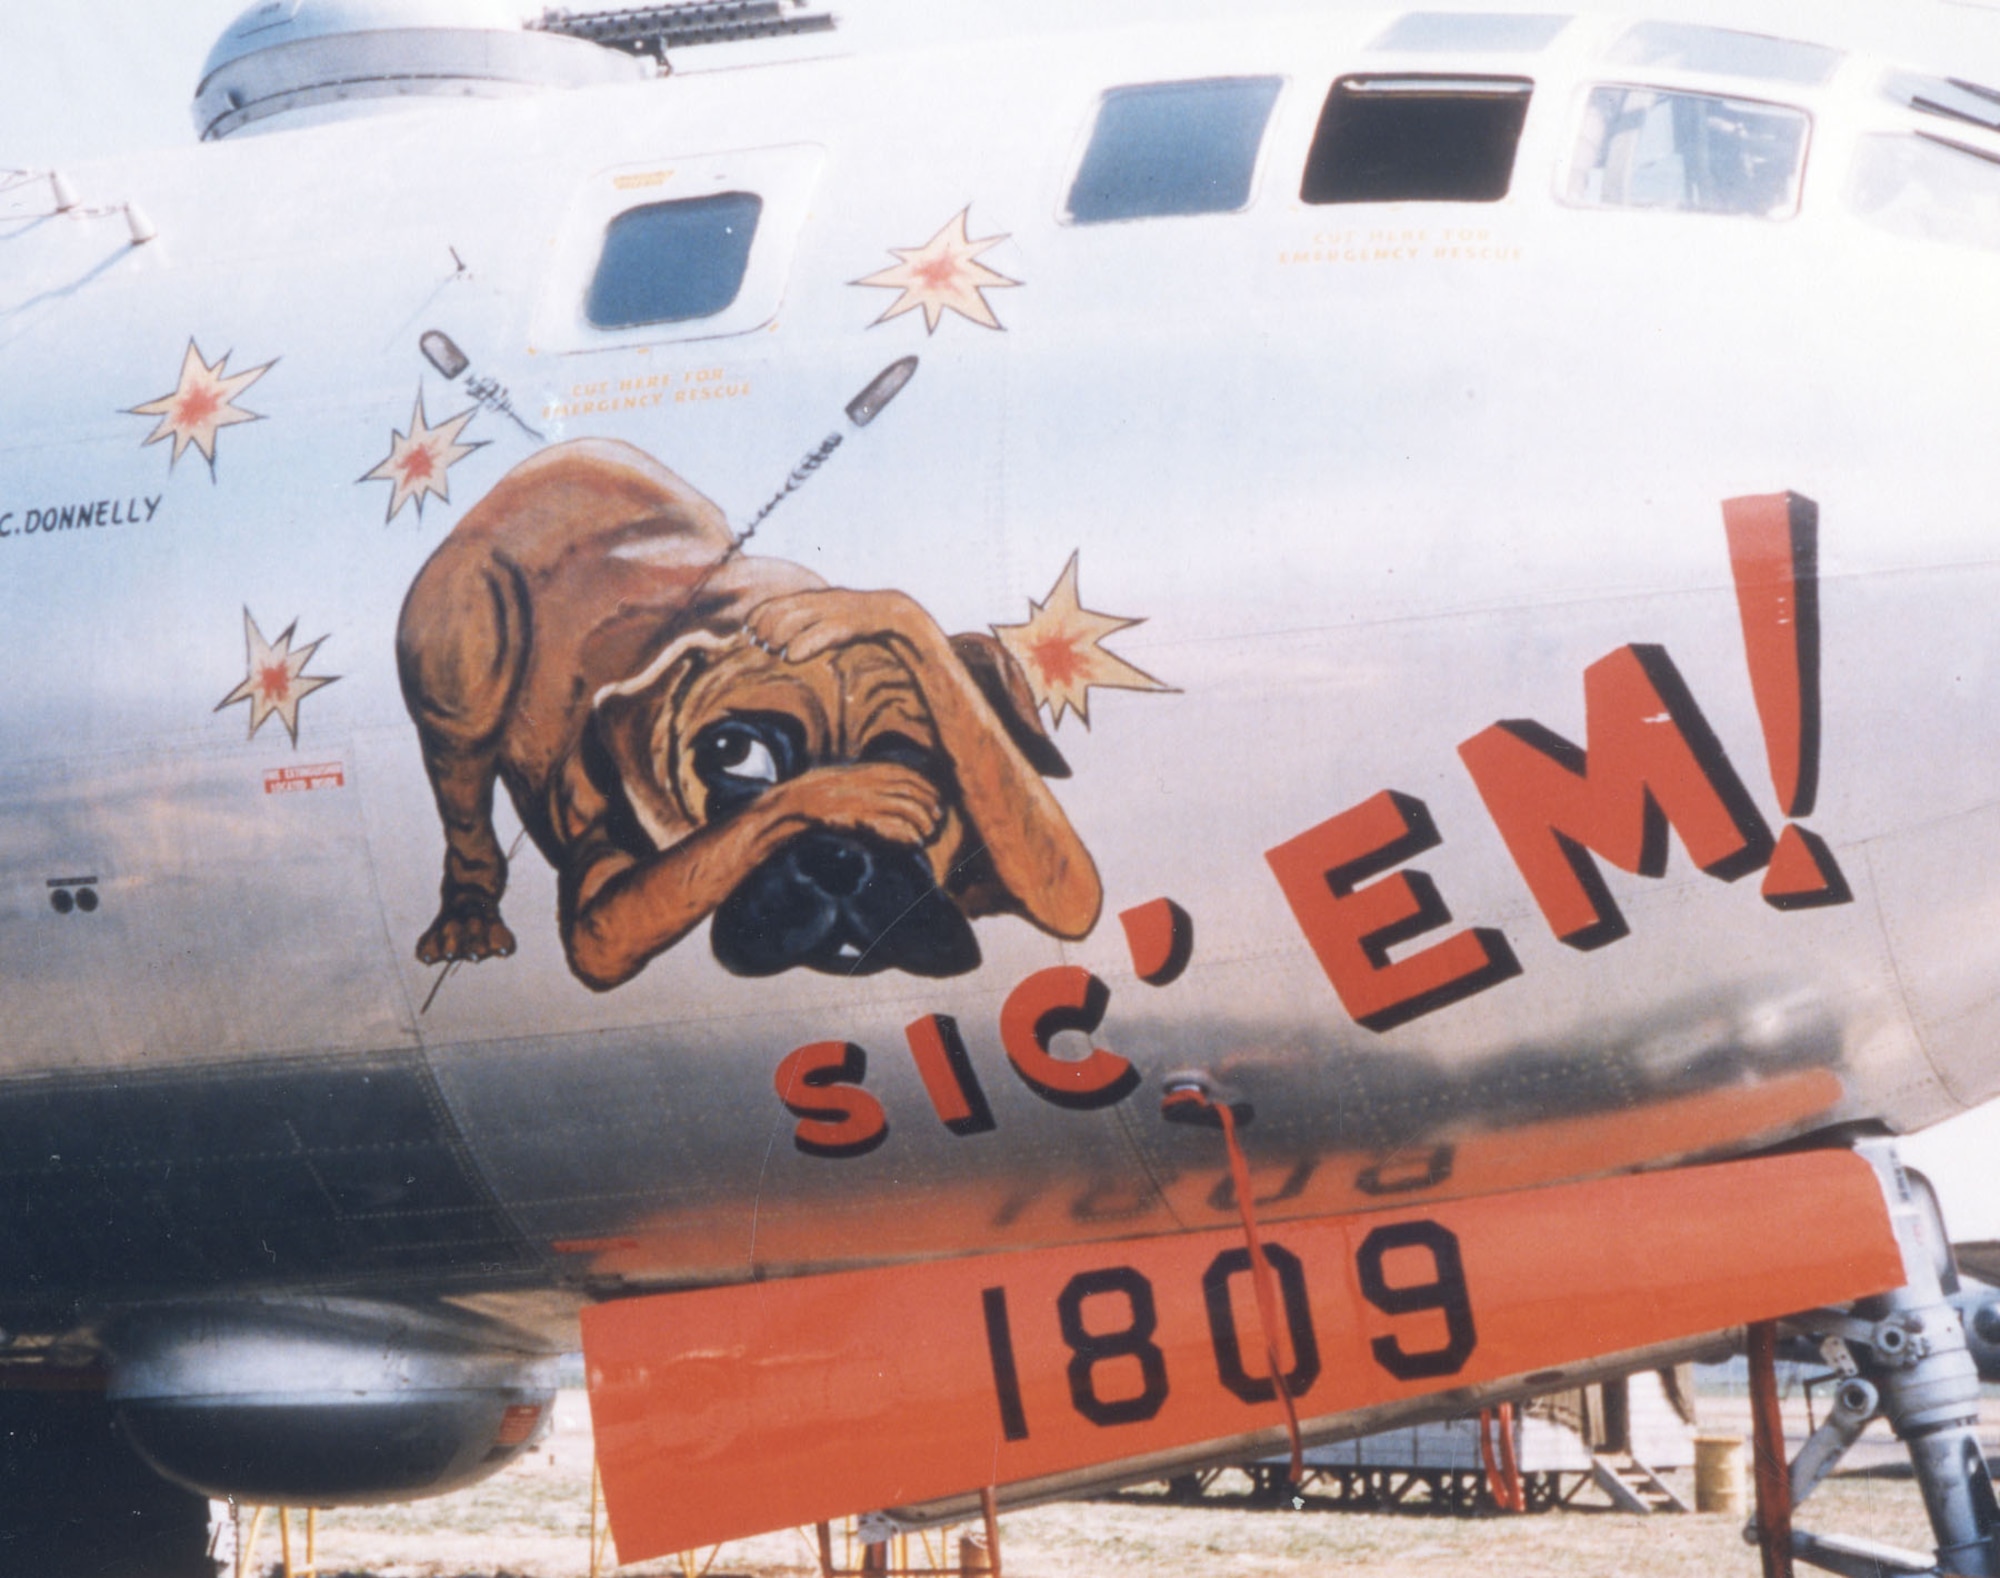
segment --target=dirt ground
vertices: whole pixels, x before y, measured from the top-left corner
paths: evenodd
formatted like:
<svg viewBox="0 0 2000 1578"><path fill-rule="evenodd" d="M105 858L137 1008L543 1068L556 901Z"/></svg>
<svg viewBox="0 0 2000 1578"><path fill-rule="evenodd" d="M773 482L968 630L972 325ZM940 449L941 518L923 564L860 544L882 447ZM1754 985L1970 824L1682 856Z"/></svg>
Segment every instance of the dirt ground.
<svg viewBox="0 0 2000 1578"><path fill-rule="evenodd" d="M1429 1578L1484 1572L1524 1578L1752 1578L1759 1566L1734 1517L1703 1515L1638 1517L1581 1505L1540 1515L1456 1517L1413 1512L1378 1514L1310 1507L1302 1512L1248 1508L1223 1479L1205 1506L1177 1507L1145 1494L1008 1513L1001 1518L1002 1563L1008 1578L1153 1578L1177 1572L1236 1578L1303 1578L1332 1571ZM317 1556L320 1578L588 1578L591 1458L586 1405L580 1392L561 1395L554 1430L537 1450L492 1480L452 1496L402 1507L336 1510L321 1515ZM1831 1481L1801 1512L1801 1527L1873 1538L1927 1552L1931 1543L1915 1486L1906 1478L1852 1475ZM616 1569L623 1577L694 1578L708 1560L708 1578L807 1578L818 1569L805 1535L790 1530L700 1553L689 1569L672 1559ZM271 1573L279 1555L275 1531L267 1522L251 1571ZM909 1561L927 1566L924 1549L912 1538ZM1689 1475L1669 1476L1692 1502ZM1733 1423L1726 1398L1713 1423Z"/></svg>

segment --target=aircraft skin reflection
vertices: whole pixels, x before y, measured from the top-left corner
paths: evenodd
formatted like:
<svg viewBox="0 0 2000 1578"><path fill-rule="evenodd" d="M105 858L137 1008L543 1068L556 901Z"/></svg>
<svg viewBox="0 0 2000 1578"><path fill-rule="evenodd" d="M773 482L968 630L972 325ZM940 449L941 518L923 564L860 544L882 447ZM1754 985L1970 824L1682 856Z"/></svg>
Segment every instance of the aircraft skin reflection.
<svg viewBox="0 0 2000 1578"><path fill-rule="evenodd" d="M2000 82L2000 33L1926 9L1897 56L1895 30L1758 5L1532 18L1373 8L939 14L893 0L714 43L697 15L382 20L352 0L306 0L225 34L197 94L203 147L0 180L0 672L0 1025L0 1365L96 1366L179 1483L230 1490L185 1390L214 1383L234 1430L273 1400L227 1391L232 1343L307 1335L329 1365L406 1347L466 1398L451 1463L501 1462L529 1438L539 1353L588 1340L609 1442L660 1407L648 1364L741 1399L675 1343L770 1289L764 1375L806 1362L815 1312L894 1352L867 1314L907 1273L957 1299L937 1329L983 1365L936 1424L1025 1484L1073 1483L1276 1429L1251 1360L1237 1393L1139 1420L1133 1400L1253 1319L1227 1256L1238 1205L1220 1140L1167 1122L1162 1091L1193 1070L1240 1097L1255 1203L1345 1370L1316 1428L1342 1432L1898 1285L1880 1171L1818 1150L1924 1126L2000 1092L1992 432L2000 327L1963 307L1986 286L2000 124L1966 82ZM1495 1245L1619 1205L1636 1239L1710 1196L1671 1264L1648 1268L1599 1231L1563 1296L1656 1313L1528 1340L1540 1297ZM624 1548L980 1486L799 1471L810 1504L734 1502L730 1528L648 1522L631 1489L673 1465L634 1446L611 1469ZM780 1413L733 1438L786 1456L828 1419ZM1737 1262L1755 1232L1803 1238L1785 1281ZM1459 1299L1481 1347L1409 1375L1381 1356L1451 1352ZM1013 1450L1055 1408L1064 1445ZM519 1373L479 1368L501 1324Z"/></svg>

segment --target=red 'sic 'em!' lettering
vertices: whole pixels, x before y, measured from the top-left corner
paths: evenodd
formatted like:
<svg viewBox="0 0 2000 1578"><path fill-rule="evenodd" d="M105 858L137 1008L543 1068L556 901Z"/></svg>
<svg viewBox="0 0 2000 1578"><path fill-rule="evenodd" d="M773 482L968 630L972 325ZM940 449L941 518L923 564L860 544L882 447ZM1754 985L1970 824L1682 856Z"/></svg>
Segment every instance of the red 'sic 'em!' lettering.
<svg viewBox="0 0 2000 1578"><path fill-rule="evenodd" d="M1001 1040L1011 1062L1023 1081L1043 1099L1066 1108L1086 1110L1109 1106L1127 1097L1139 1083L1138 1072L1126 1059L1099 1047L1080 1060L1057 1059L1049 1050L1055 1035L1067 1030L1094 1032L1101 1023L1110 999L1106 983L1078 966L1057 966L1034 972L1010 992L1000 1015Z"/></svg>
<svg viewBox="0 0 2000 1578"><path fill-rule="evenodd" d="M859 1156L875 1149L887 1138L888 1120L879 1102L859 1086L866 1073L866 1052L856 1044L837 1041L824 1041L801 1046L780 1062L773 1082L785 1109L801 1119L794 1133L795 1148L809 1155L838 1159Z"/></svg>
<svg viewBox="0 0 2000 1578"><path fill-rule="evenodd" d="M1432 881L1423 872L1405 871L1364 887L1359 884L1442 842L1424 803L1408 795L1384 791L1271 850L1265 856L1325 972L1350 1015L1363 1027L1380 1032L1461 1000L1520 973L1520 967L1503 933L1491 928L1468 929L1398 961L1389 959L1388 949L1447 923L1452 917Z"/></svg>
<svg viewBox="0 0 2000 1578"><path fill-rule="evenodd" d="M955 1020L949 1015L929 1014L907 1025L905 1037L935 1111L949 1131L961 1137L992 1131L996 1125Z"/></svg>
<svg viewBox="0 0 2000 1578"><path fill-rule="evenodd" d="M1772 837L1666 651L1654 644L1619 647L1584 671L1586 750L1530 720L1501 721L1464 742L1458 750L1521 873L1558 939L1578 949L1596 948L1626 935L1628 928L1592 858L1593 853L1628 873L1657 877L1665 872L1668 827L1676 832L1698 868L1729 881L1763 865L1771 857Z"/></svg>

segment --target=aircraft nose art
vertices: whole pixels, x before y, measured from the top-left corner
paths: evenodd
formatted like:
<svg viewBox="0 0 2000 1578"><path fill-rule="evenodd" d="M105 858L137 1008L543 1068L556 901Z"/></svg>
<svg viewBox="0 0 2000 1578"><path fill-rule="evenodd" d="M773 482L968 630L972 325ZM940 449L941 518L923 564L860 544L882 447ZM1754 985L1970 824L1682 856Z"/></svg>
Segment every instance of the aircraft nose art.
<svg viewBox="0 0 2000 1578"><path fill-rule="evenodd" d="M1224 1453L1283 1424L1276 1389L1265 1369L1243 1237L1220 1231L991 1255L638 1298L586 1310L583 1334L598 1451L620 1559L632 1561L849 1513L908 1505L1211 1444ZM1823 1151L1278 1225L1264 1241L1285 1308L1278 1346L1307 1433L1331 1417L1509 1380L1882 1291L1904 1277L1881 1194L1865 1161ZM1808 1215L1824 1232L1780 1231Z"/></svg>

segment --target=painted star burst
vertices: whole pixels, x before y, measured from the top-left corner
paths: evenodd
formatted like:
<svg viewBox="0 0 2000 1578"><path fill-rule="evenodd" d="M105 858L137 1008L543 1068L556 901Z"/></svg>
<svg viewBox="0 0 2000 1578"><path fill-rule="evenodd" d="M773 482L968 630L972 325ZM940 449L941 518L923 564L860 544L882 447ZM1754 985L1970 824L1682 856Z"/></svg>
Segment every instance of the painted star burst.
<svg viewBox="0 0 2000 1578"><path fill-rule="evenodd" d="M226 372L230 352L225 352L214 365L207 364L192 338L187 346L176 388L166 395L129 409L129 414L157 416L160 422L142 443L142 447L171 438L170 468L190 446L196 448L208 463L213 474L217 434L224 427L260 420L262 416L234 405L234 399L275 365L275 360L233 375Z"/></svg>
<svg viewBox="0 0 2000 1578"><path fill-rule="evenodd" d="M246 606L244 612L247 665L246 678L218 703L214 711L245 701L251 706L248 737L254 738L260 727L275 714L282 722L295 746L298 738L298 711L301 698L335 681L340 676L308 676L303 672L326 637L321 637L296 652L291 649L297 621L286 628L274 642L267 642Z"/></svg>
<svg viewBox="0 0 2000 1578"><path fill-rule="evenodd" d="M393 428L390 455L359 480L386 480L392 484L392 494L385 521L393 521L405 504L414 499L420 520L425 497L434 494L449 503L448 474L450 467L485 444L483 440L462 444L458 438L479 408L471 407L434 427L428 425L420 386L407 434Z"/></svg>
<svg viewBox="0 0 2000 1578"><path fill-rule="evenodd" d="M994 634L1021 665L1037 702L1050 708L1052 724L1058 724L1068 708L1088 727L1087 695L1091 687L1163 692L1175 690L1103 648L1102 639L1116 632L1145 622L1141 619L1112 616L1083 608L1077 591L1078 555L1073 553L1046 600L1031 603L1031 616L1021 624L992 626Z"/></svg>
<svg viewBox="0 0 2000 1578"><path fill-rule="evenodd" d="M1005 234L973 239L967 233L969 206L944 225L931 239L918 248L889 248L900 263L852 282L857 285L900 290L902 294L874 321L878 324L921 307L928 333L934 333L947 309L990 329L1002 327L982 292L990 288L1018 286L1021 282L1007 277L976 261L981 254L1008 238Z"/></svg>

